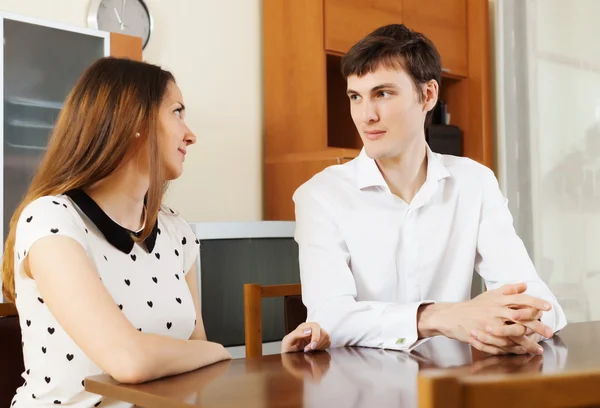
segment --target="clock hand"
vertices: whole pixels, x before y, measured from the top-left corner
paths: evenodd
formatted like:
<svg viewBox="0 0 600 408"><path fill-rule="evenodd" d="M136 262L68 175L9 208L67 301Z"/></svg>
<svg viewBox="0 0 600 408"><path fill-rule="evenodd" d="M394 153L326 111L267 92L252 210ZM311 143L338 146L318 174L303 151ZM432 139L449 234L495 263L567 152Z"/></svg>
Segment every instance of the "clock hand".
<svg viewBox="0 0 600 408"><path fill-rule="evenodd" d="M124 13L126 6L126 0L122 0L121 14L123 21L121 23L124 27Z"/></svg>
<svg viewBox="0 0 600 408"><path fill-rule="evenodd" d="M123 24L120 16L116 8L113 8L114 11L119 23L120 24L122 25Z"/></svg>

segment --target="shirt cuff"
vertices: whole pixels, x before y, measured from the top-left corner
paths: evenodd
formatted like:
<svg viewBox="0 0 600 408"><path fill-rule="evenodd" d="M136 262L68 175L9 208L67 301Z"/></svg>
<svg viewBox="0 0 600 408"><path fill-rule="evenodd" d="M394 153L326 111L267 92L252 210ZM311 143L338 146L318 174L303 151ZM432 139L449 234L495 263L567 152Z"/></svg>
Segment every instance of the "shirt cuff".
<svg viewBox="0 0 600 408"><path fill-rule="evenodd" d="M397 305L391 310L387 311L382 322L382 335L381 342L377 347L388 349L404 351L410 351L429 339L418 339L417 316L418 310L421 305L435 303L434 301L427 300L418 302L401 305Z"/></svg>

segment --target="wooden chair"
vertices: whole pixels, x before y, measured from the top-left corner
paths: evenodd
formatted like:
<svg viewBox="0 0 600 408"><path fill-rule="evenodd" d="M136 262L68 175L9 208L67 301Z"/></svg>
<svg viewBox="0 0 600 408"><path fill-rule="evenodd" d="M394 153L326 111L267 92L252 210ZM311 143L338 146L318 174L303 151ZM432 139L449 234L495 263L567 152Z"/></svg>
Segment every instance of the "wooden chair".
<svg viewBox="0 0 600 408"><path fill-rule="evenodd" d="M568 372L544 375L516 374L509 375L503 374L459 377L446 375L443 370L427 370L419 375L418 385L419 391L419 408L470 408L481 407L492 408L519 407L528 408L533 407L560 408L600 406L600 371L582 371Z"/></svg>
<svg viewBox="0 0 600 408"><path fill-rule="evenodd" d="M306 321L307 312L301 298L301 284L293 284L262 286L258 284L244 284L244 310L245 332L245 343L246 357L254 357L262 355L262 298L284 297L284 308L285 330L286 334L292 331L301 323Z"/></svg>
<svg viewBox="0 0 600 408"><path fill-rule="evenodd" d="M0 406L5 408L9 406L17 388L23 384L24 380L21 376L24 370L23 354L21 342L21 332L18 315L15 306L11 303L0 303L0 359L1 363L0 376Z"/></svg>

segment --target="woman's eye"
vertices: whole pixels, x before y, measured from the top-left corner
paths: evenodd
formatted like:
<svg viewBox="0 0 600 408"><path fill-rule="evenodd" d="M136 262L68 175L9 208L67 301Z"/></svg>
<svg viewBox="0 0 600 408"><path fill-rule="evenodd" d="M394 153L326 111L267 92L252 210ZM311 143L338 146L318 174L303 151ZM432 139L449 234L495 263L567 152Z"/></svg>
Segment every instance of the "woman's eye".
<svg viewBox="0 0 600 408"><path fill-rule="evenodd" d="M181 118L182 110L184 109L180 108L175 110L175 114L180 118Z"/></svg>

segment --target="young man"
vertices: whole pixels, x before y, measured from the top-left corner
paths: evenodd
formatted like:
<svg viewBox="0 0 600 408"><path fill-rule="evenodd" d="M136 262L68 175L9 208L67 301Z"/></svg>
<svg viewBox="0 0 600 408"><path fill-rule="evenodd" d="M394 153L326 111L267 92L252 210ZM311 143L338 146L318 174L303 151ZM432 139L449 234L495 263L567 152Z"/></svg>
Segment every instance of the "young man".
<svg viewBox="0 0 600 408"><path fill-rule="evenodd" d="M360 155L349 163L327 168L300 187L294 194L303 296L311 320L318 322L331 336L333 345L349 345L407 350L416 347L421 339L442 335L468 343L478 349L492 354L542 352L538 342L566 326L566 318L555 297L538 276L522 242L515 232L507 203L491 170L469 159L432 153L426 143L424 132L438 98L441 70L440 56L429 39L401 25L391 25L377 29L355 45L342 59L342 73L347 78L351 115L365 147ZM475 270L484 278L488 290L470 301L471 282Z"/></svg>

